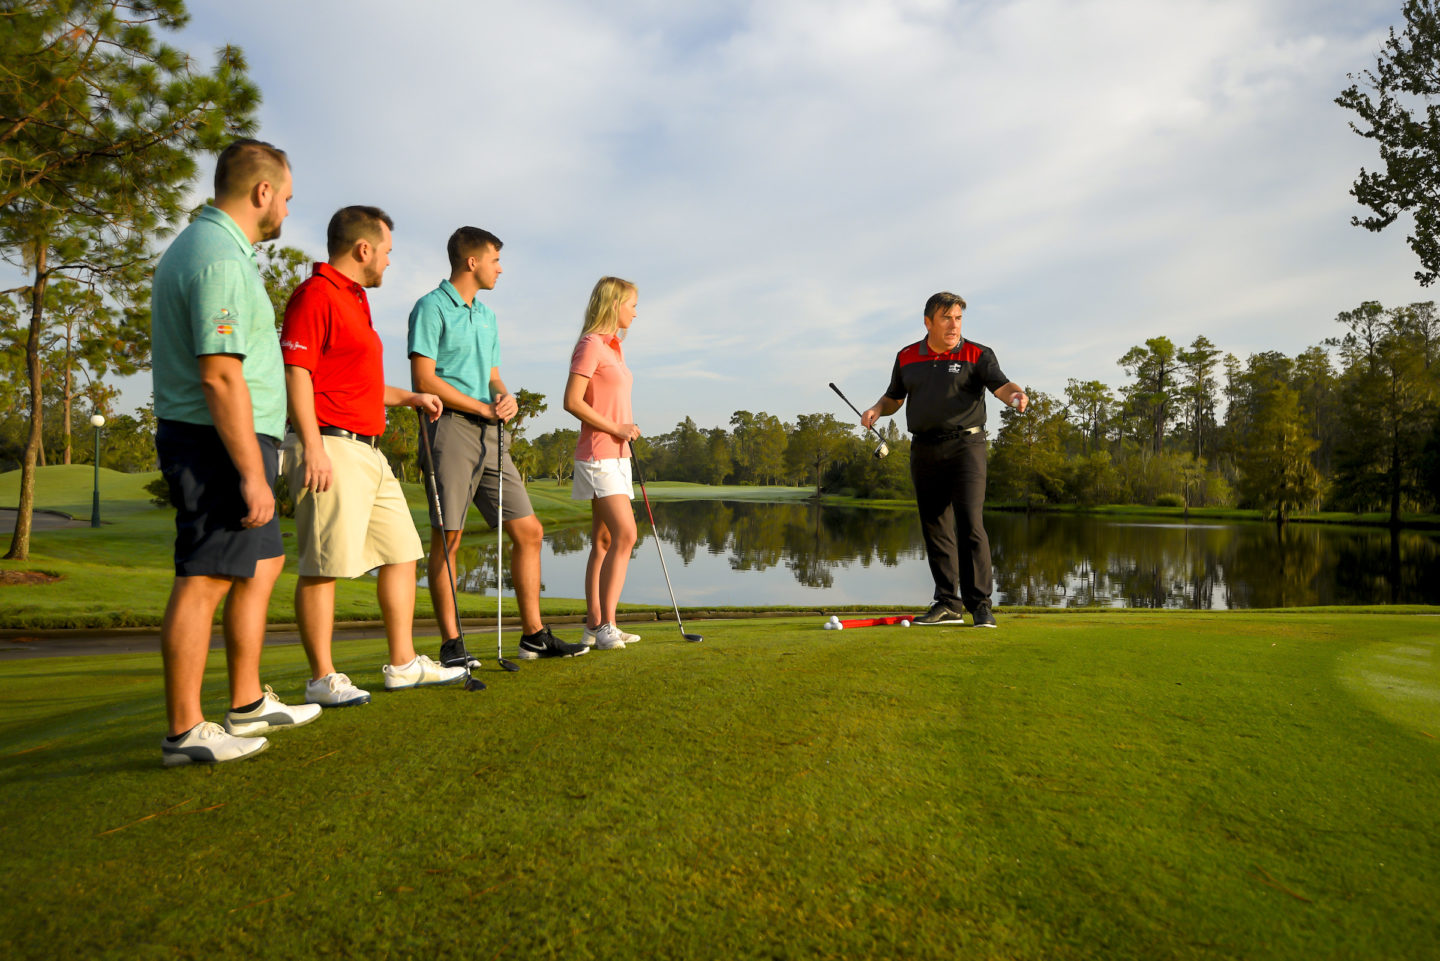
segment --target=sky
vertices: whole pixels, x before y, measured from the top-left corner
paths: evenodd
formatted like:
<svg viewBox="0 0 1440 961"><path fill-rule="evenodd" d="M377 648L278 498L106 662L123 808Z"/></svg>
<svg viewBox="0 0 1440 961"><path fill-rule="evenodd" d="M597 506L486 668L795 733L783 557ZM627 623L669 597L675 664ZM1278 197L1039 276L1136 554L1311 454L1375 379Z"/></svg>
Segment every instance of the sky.
<svg viewBox="0 0 1440 961"><path fill-rule="evenodd" d="M379 204L396 219L394 262L371 301L391 383L409 385L404 335L410 306L448 275L445 238L463 223L487 228L504 240L500 283L482 298L499 316L505 382L545 394L551 407L528 433L578 425L560 406L569 359L591 286L609 273L639 285L639 314L625 344L641 431L664 434L688 414L702 427L727 426L734 410L849 415L826 385L834 380L862 410L884 392L895 352L923 336L922 307L929 294L949 289L968 300L963 334L992 348L1013 381L1059 395L1070 378L1126 383L1117 361L1130 347L1162 334L1183 347L1201 335L1238 357L1270 349L1292 355L1339 331L1335 316L1369 299L1393 306L1434 297L1416 283L1403 220L1379 235L1352 225L1351 181L1378 156L1333 102L1352 74L1372 66L1388 27L1401 21L1399 0L902 0L711 2L532 0L517 2L254 0L243 5L191 0L192 23L171 41L205 59L226 42L242 48L264 97L258 135L288 151L296 186L281 242L321 256L328 217L346 203ZM143 377L125 392L133 404L149 400Z"/></svg>

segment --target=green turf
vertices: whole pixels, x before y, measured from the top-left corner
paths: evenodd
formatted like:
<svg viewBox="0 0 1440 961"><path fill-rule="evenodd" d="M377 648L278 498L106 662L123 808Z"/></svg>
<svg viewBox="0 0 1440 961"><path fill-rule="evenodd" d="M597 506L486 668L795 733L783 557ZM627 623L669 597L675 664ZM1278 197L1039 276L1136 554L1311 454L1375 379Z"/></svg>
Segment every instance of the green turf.
<svg viewBox="0 0 1440 961"><path fill-rule="evenodd" d="M1431 616L1163 612L1117 618L1084 614L1005 617L998 632L959 628L820 631L820 618L692 622L707 640L689 646L657 625L632 649L485 673L490 691L378 692L379 641L338 644L340 667L376 691L375 702L273 737L268 753L220 768L161 769L162 708L156 656L0 663L0 837L8 868L0 877L0 949L8 957L898 958L1280 958L1411 959L1436 957L1440 870L1440 622ZM264 678L293 698L305 676L299 648L268 649ZM224 707L224 667L213 658L205 705L214 718Z"/></svg>

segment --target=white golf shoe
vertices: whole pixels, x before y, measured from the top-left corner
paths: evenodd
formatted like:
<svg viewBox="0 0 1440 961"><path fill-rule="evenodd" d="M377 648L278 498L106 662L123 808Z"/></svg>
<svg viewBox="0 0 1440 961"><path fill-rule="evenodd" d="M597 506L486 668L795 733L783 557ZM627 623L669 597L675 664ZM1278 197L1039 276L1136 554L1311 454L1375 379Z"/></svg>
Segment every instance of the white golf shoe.
<svg viewBox="0 0 1440 961"><path fill-rule="evenodd" d="M197 763L218 763L242 759L263 752L268 746L268 740L262 737L245 738L228 734L220 724L212 722L201 722L189 730L177 740L173 741L168 737L162 738L162 760L166 767Z"/></svg>
<svg viewBox="0 0 1440 961"><path fill-rule="evenodd" d="M466 676L465 666L446 667L436 663L425 655L417 655L415 659L408 664L399 666L385 665L382 670L386 690L391 691L423 686L448 685L463 682Z"/></svg>
<svg viewBox="0 0 1440 961"><path fill-rule="evenodd" d="M319 717L322 709L319 704L310 703L294 706L287 705L280 701L270 686L266 685L260 705L252 710L241 713L233 709L227 712L224 723L225 732L235 736L250 737L275 728L303 726Z"/></svg>
<svg viewBox="0 0 1440 961"><path fill-rule="evenodd" d="M364 704L370 701L370 693L355 686L345 674L332 673L306 683L306 702L326 707L340 707Z"/></svg>

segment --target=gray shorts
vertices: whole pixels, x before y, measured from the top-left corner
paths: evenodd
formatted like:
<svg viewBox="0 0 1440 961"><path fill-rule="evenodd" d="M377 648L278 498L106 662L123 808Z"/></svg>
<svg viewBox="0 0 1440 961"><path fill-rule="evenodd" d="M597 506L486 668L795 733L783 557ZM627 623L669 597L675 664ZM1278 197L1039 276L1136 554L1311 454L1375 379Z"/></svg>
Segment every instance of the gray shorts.
<svg viewBox="0 0 1440 961"><path fill-rule="evenodd" d="M447 410L436 422L428 425L435 462L435 474L444 517L443 529L449 531L462 530L469 504L473 502L492 529L497 525L497 503L500 499L500 477L503 470L503 499L504 519L508 521L530 516L534 513L522 480L511 460L509 449L510 436L507 432L503 466L498 461L497 427ZM431 504L430 523L435 528L443 527Z"/></svg>

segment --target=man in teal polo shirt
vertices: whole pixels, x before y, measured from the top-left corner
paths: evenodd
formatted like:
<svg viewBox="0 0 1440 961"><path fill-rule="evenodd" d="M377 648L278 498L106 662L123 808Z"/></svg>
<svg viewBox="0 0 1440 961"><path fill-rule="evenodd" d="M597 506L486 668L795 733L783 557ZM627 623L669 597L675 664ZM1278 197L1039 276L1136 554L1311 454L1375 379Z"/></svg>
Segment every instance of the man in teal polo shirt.
<svg viewBox="0 0 1440 961"><path fill-rule="evenodd" d="M506 450L502 460L498 446L501 425L515 416L519 406L499 375L500 351L495 314L476 298L480 290L492 290L502 270L499 263L500 240L488 231L464 226L453 233L446 246L452 275L415 304L409 319L408 346L414 390L439 396L445 408L439 419L428 426L443 520L431 511L432 539L428 568L431 599L442 634L441 660L447 667L472 662L460 641L452 591L444 589L455 563L469 505L473 502L492 527L502 524L512 544L510 569L522 625L518 656L524 659L585 655L589 648L556 638L540 618L539 601L543 527L533 511L521 479ZM497 511L502 473L504 518Z"/></svg>
<svg viewBox="0 0 1440 961"><path fill-rule="evenodd" d="M321 713L318 705L287 706L260 685L259 666L269 596L285 561L272 492L286 410L284 376L273 308L259 273L254 244L278 238L292 192L292 177L285 153L259 140L238 140L219 155L215 178L215 199L176 239L155 268L152 293L152 350L157 452L176 512L175 578L161 630L170 734L161 743L166 766L235 760L261 752L268 746L262 731L307 723ZM223 726L204 720L200 697L214 614L223 598L231 708Z"/></svg>

